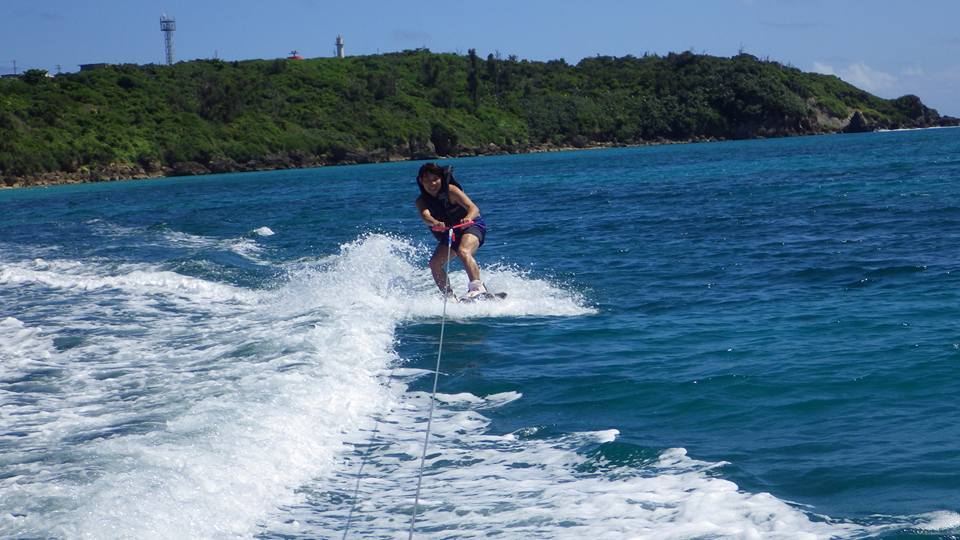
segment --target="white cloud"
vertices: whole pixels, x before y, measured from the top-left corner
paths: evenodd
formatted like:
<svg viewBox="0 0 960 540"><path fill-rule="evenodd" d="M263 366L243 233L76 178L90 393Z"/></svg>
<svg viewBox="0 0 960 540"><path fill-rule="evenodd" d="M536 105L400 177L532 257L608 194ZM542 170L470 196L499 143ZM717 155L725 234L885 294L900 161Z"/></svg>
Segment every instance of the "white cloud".
<svg viewBox="0 0 960 540"><path fill-rule="evenodd" d="M886 92L895 88L898 82L897 77L882 71L876 70L862 62L853 63L844 68L836 69L833 66L814 61L813 71L818 73L838 76L842 79L862 89L875 94Z"/></svg>
<svg viewBox="0 0 960 540"><path fill-rule="evenodd" d="M870 68L863 62L835 65L822 62L814 62L811 71L828 75L834 75L858 87L884 98L893 98L907 94L918 95L926 106L935 108L942 114L960 117L960 65L935 68L916 65L909 65L897 71L897 76Z"/></svg>
<svg viewBox="0 0 960 540"><path fill-rule="evenodd" d="M857 86L872 93L882 92L891 89L896 85L897 81L896 77L887 73L876 70L861 62L852 64L840 72L840 77Z"/></svg>
<svg viewBox="0 0 960 540"><path fill-rule="evenodd" d="M814 62L813 68L813 72L828 75L836 75L833 67L829 65L818 62Z"/></svg>

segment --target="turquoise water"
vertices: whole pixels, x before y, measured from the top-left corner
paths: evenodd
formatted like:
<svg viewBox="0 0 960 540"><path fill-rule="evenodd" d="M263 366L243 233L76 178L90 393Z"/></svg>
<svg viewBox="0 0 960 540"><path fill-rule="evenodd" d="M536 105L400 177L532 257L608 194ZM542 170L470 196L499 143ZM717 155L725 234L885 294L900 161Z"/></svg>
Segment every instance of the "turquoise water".
<svg viewBox="0 0 960 540"><path fill-rule="evenodd" d="M447 160L487 219L489 237L477 256L489 288L510 294L505 302L449 307L437 403L418 520L417 537L596 538L770 538L955 537L960 531L959 331L956 314L960 299L960 130L943 129ZM401 537L407 534L443 309L425 266L433 242L413 210L415 162L0 191L0 535L7 537ZM453 285L465 290L466 278L457 266Z"/></svg>

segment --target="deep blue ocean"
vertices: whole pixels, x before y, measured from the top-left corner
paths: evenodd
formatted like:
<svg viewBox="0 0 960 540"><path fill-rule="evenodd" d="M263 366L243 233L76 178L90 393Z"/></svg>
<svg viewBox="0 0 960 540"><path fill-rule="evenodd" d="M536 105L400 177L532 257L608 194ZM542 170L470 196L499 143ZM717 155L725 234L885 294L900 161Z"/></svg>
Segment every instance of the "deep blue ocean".
<svg viewBox="0 0 960 540"><path fill-rule="evenodd" d="M477 256L488 288L509 294L505 301L448 306L437 398L415 531L417 538L956 538L960 526L960 129L930 130L596 150L446 160L486 218L489 236ZM0 191L0 538L403 538L407 537L444 306L425 265L435 242L413 208L419 161ZM467 277L455 262L452 284L463 293Z"/></svg>

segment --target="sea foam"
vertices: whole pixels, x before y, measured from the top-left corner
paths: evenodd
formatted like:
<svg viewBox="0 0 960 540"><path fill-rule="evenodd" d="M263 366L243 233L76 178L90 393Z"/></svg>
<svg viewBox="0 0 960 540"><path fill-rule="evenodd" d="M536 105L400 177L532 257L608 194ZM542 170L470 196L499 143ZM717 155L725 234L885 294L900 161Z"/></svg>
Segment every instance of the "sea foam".
<svg viewBox="0 0 960 540"><path fill-rule="evenodd" d="M736 484L715 475L725 465L691 459L683 448L668 449L648 465L609 465L593 456L592 449L616 440L617 429L542 437L521 434L489 434L489 420L479 413L491 398L460 394L438 397L417 518L419 532L427 537L484 538L496 535L511 538L751 538L812 539L866 536L882 529L817 518L767 493L744 493ZM303 488L309 500L273 517L266 530L285 537L302 538L347 534L349 538L396 537L408 528L430 395L406 390L404 381L398 376L393 383L399 398L373 431L367 428L366 436L351 440L358 446L357 454L347 457L346 470ZM344 504L355 503L349 524ZM365 473L357 476L362 463Z"/></svg>
<svg viewBox="0 0 960 540"><path fill-rule="evenodd" d="M30 293L35 311L47 321L41 328L30 328L14 317L2 320L4 349L13 361L3 364L4 380L38 378L37 362L50 364L44 385L18 389L18 402L4 402L4 428L19 434L9 458L16 475L1 480L0 502L17 517L0 525L3 535L48 535L72 537L208 537L250 535L275 507L303 500L297 488L312 479L335 476L349 435L371 427L375 413L392 409L398 400L397 388L385 383L390 369L402 363L393 350L396 326L408 320L439 317L443 304L422 264L423 248L386 235L368 235L317 261L287 265L284 280L268 290L252 290L160 269L150 264L113 263L96 260L9 260L0 271L0 286ZM465 307L458 317L483 317L507 315L590 313L558 288L546 299L519 292L513 304ZM479 430L485 421L470 411L463 411L455 424ZM496 407L521 397L508 391L482 400L481 406ZM204 240L177 236L164 241L204 245ZM504 280L523 280L518 274L506 270L492 273ZM532 281L531 290L550 286Z"/></svg>
<svg viewBox="0 0 960 540"><path fill-rule="evenodd" d="M438 321L444 306L422 264L425 249L393 236L370 234L345 245L335 255L285 265L283 280L267 290L253 290L178 274L146 264L107 264L97 261L11 261L0 272L0 287L29 291L46 323L33 327L12 316L0 321L0 344L5 352L0 381L31 381L0 397L4 430L13 435L5 458L12 474L0 480L0 505L10 513L0 524L3 536L126 537L146 538L247 536L259 533L295 537L339 536L346 527L346 513L355 502L351 537L395 537L407 529L431 396L409 386L430 371L406 368L394 350L396 327L410 321ZM697 461L680 448L663 450L653 462L612 466L595 457L596 448L617 441L616 426L593 432L541 435L535 429L492 434L488 412L524 398L520 392L508 390L487 396L440 393L433 423L418 520L423 534L476 538L497 535L536 538L675 538L708 537L818 538L863 536L883 530L818 517L766 493L747 493L719 475L725 464ZM450 318L587 316L597 312L575 293L507 266L486 271L489 286L510 291L507 301L447 306ZM932 528L951 527L955 514L923 520ZM361 461L367 465L357 483Z"/></svg>

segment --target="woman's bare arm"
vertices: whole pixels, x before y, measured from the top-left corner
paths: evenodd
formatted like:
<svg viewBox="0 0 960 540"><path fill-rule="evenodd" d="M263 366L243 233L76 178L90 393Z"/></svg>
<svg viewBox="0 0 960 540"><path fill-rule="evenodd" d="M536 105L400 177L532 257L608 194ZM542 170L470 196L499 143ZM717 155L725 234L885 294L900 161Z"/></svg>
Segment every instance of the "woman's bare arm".
<svg viewBox="0 0 960 540"><path fill-rule="evenodd" d="M418 210L421 218L428 226L432 227L439 226L443 226L444 224L438 220L433 217L430 212L425 203L418 197L415 203Z"/></svg>
<svg viewBox="0 0 960 540"><path fill-rule="evenodd" d="M456 186L451 184L449 187L449 196L452 203L460 205L468 211L466 216L460 221L462 222L471 221L480 216L480 211L476 204L459 188Z"/></svg>

